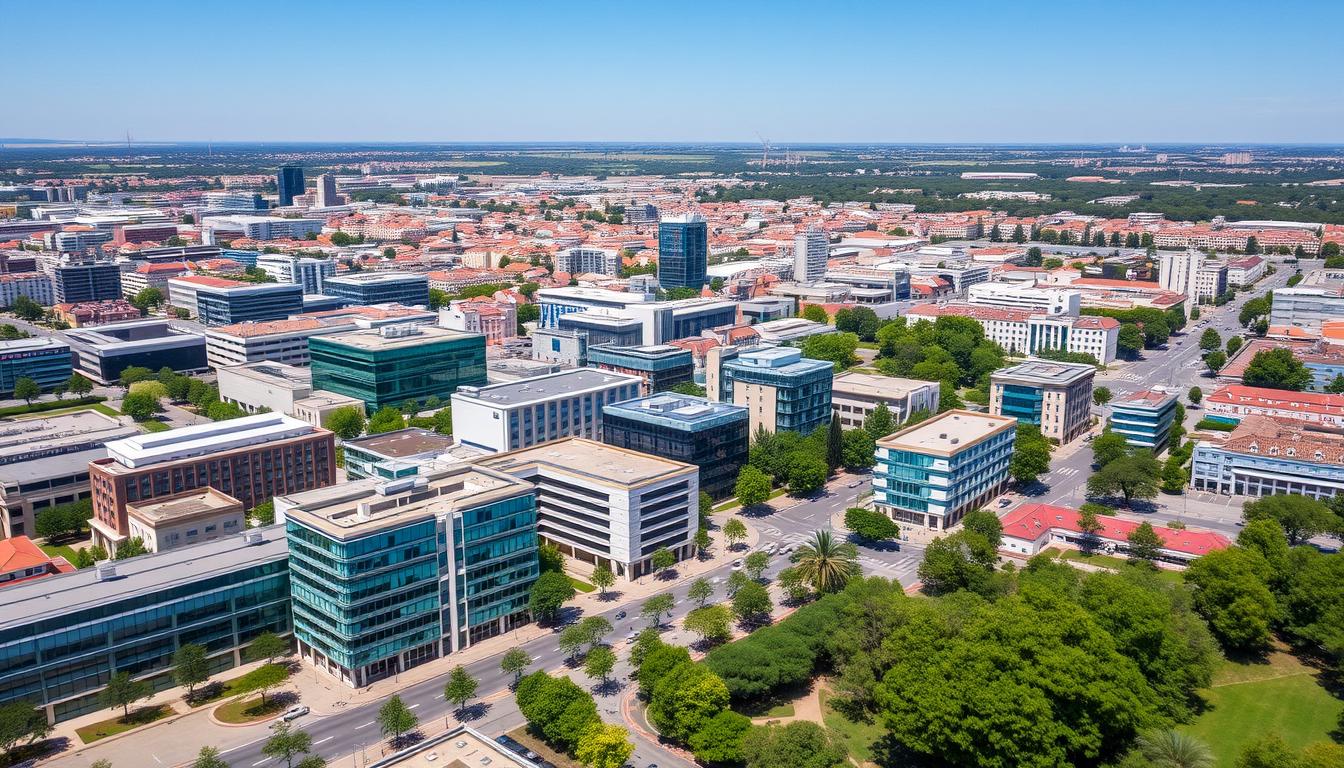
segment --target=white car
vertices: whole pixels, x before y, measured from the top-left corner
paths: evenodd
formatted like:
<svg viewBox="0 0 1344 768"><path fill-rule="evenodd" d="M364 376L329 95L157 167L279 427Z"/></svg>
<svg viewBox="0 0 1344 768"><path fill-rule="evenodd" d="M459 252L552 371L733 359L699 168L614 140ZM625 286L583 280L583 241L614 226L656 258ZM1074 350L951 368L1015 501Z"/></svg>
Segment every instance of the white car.
<svg viewBox="0 0 1344 768"><path fill-rule="evenodd" d="M732 562L731 569L734 571L740 571L743 567L743 559L738 559Z"/></svg>
<svg viewBox="0 0 1344 768"><path fill-rule="evenodd" d="M281 715L279 719L285 722L289 722L310 713L310 708L304 705L297 705L288 709Z"/></svg>

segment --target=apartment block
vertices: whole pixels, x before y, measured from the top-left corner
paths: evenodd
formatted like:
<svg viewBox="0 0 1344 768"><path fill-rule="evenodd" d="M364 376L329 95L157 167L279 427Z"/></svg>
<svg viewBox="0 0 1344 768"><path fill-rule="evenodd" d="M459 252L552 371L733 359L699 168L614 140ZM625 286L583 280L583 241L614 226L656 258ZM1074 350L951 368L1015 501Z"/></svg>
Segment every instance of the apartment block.
<svg viewBox="0 0 1344 768"><path fill-rule="evenodd" d="M55 292L50 276L35 272L17 272L13 273L0 274L0 308L10 308L19 296L25 296L42 306L52 306L55 302Z"/></svg>
<svg viewBox="0 0 1344 768"><path fill-rule="evenodd" d="M1205 418L1234 425L1247 416L1257 415L1280 419L1285 419L1317 425L1331 429L1344 429L1344 395L1310 392L1302 392L1235 385L1228 385L1220 388L1204 400Z"/></svg>
<svg viewBox="0 0 1344 768"><path fill-rule="evenodd" d="M561 250L554 255L555 270L575 275L587 273L593 273L611 276L619 276L621 272L621 261L619 253L616 249L608 249L580 246Z"/></svg>
<svg viewBox="0 0 1344 768"><path fill-rule="evenodd" d="M510 339L517 337L517 308L512 302L496 301L483 297L479 297L467 300L453 300L448 307L440 310L440 325L453 330L479 334L485 337L488 344L501 344Z"/></svg>
<svg viewBox="0 0 1344 768"><path fill-rule="evenodd" d="M635 346L621 346L605 344L592 344L587 348L588 364L599 369L641 377L645 382L645 394L664 391L682 383L693 381L695 366L692 352L678 347L664 344Z"/></svg>
<svg viewBox="0 0 1344 768"><path fill-rule="evenodd" d="M55 299L57 303L73 303L108 300L122 298L120 265L110 261L77 261L63 260L54 267L51 275L55 289Z"/></svg>
<svg viewBox="0 0 1344 768"><path fill-rule="evenodd" d="M603 406L640 397L644 382L640 376L588 368L583 368L485 386L462 386L451 396L454 429L464 444L492 452L506 452L565 437L580 437L597 440L602 439Z"/></svg>
<svg viewBox="0 0 1344 768"><path fill-rule="evenodd" d="M605 444L698 466L700 490L717 499L732 495L739 471L747 463L750 440L749 416L746 408L687 395L664 393L603 406L602 439Z"/></svg>
<svg viewBox="0 0 1344 768"><path fill-rule="evenodd" d="M301 285L285 283L250 283L206 276L193 275L169 279L169 300L172 306L185 309L207 326L222 326L248 321L256 322L283 319L302 312L304 291Z"/></svg>
<svg viewBox="0 0 1344 768"><path fill-rule="evenodd" d="M1065 445L1089 430L1091 421L1092 393L1095 369L1093 365L1040 361L1030 361L992 372L990 379L990 412L996 415L1011 416L1020 423L1038 426L1044 436Z"/></svg>

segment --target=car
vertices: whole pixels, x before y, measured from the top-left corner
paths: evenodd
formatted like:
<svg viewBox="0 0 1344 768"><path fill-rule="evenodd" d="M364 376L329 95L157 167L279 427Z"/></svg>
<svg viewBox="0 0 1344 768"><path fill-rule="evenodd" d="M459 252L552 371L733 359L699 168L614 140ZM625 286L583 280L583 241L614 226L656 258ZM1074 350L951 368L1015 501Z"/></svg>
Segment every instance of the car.
<svg viewBox="0 0 1344 768"><path fill-rule="evenodd" d="M738 559L733 561L731 568L734 571L740 571L743 567L743 559Z"/></svg>
<svg viewBox="0 0 1344 768"><path fill-rule="evenodd" d="M780 549L779 553L782 555L791 553L795 548L795 544L786 544Z"/></svg>
<svg viewBox="0 0 1344 768"><path fill-rule="evenodd" d="M776 553L778 545L775 543L770 543L763 547L762 551L768 554L772 555Z"/></svg>
<svg viewBox="0 0 1344 768"><path fill-rule="evenodd" d="M507 749L530 760L537 760L539 756L518 741L507 735L502 735L496 738L496 742Z"/></svg>
<svg viewBox="0 0 1344 768"><path fill-rule="evenodd" d="M1013 501L1010 499L1000 499L997 505L1001 508L1009 506Z"/></svg>
<svg viewBox="0 0 1344 768"><path fill-rule="evenodd" d="M284 722L290 722L305 715L309 714L310 708L304 705L296 705L288 709L281 715L279 719Z"/></svg>
<svg viewBox="0 0 1344 768"><path fill-rule="evenodd" d="M632 631L627 634L626 639L627 643L632 643L636 641L640 633L637 631Z"/></svg>
<svg viewBox="0 0 1344 768"><path fill-rule="evenodd" d="M861 485L863 485L863 480L856 480L845 487L852 488L857 488Z"/></svg>
<svg viewBox="0 0 1344 768"><path fill-rule="evenodd" d="M627 614L626 610L621 610L616 613L615 617L618 621L626 618Z"/></svg>

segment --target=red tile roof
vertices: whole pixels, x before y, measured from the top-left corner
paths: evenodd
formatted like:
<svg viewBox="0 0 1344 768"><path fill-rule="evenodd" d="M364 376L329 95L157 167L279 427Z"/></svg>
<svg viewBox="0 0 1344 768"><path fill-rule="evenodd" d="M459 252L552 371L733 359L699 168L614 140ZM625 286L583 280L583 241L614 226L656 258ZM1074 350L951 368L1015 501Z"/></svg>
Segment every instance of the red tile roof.
<svg viewBox="0 0 1344 768"><path fill-rule="evenodd" d="M1046 504L1037 503L1024 505L1010 512L1001 519L1004 535L1030 541L1034 541L1051 528L1081 533L1079 510ZM1154 526L1154 530L1163 543L1165 549L1197 556L1228 547L1231 543L1227 538L1217 533L1201 529L1173 529L1162 526ZM1140 523L1112 516L1098 515L1097 520L1102 527L1097 536L1111 541L1126 542L1130 534L1140 527Z"/></svg>

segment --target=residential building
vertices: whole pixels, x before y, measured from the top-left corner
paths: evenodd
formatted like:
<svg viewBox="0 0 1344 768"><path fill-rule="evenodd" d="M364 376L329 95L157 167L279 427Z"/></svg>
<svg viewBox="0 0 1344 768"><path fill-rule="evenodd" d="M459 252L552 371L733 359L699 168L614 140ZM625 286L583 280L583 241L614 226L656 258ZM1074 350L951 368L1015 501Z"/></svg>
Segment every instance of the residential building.
<svg viewBox="0 0 1344 768"><path fill-rule="evenodd" d="M792 431L805 434L828 425L832 415L831 389L834 366L830 362L803 358L800 350L788 347L769 347L741 352L734 360L722 363L719 372L720 401L748 407L751 434L762 428L769 432Z"/></svg>
<svg viewBox="0 0 1344 768"><path fill-rule="evenodd" d="M169 279L169 298L172 305L189 311L207 326L218 326L250 321L280 320L303 311L303 287L287 283L251 283L207 276L192 275Z"/></svg>
<svg viewBox="0 0 1344 768"><path fill-rule="evenodd" d="M30 378L45 390L64 384L72 374L71 349L69 345L53 336L0 341L0 393L12 394L19 379Z"/></svg>
<svg viewBox="0 0 1344 768"><path fill-rule="evenodd" d="M1115 318L1086 315L1080 316L1038 314L1028 311L950 302L941 304L925 304L911 307L905 315L913 321L922 320L935 321L938 317L949 316L970 317L980 322L987 338L1011 353L1033 355L1043 350L1062 350L1073 353L1090 354L1103 366L1115 360L1120 324Z"/></svg>
<svg viewBox="0 0 1344 768"><path fill-rule="evenodd" d="M658 232L659 255L658 260L658 283L663 290L688 287L698 290L705 284L708 253L707 223L700 214L692 213L684 216L663 218L659 221Z"/></svg>
<svg viewBox="0 0 1344 768"><path fill-rule="evenodd" d="M57 303L79 303L117 299L122 297L120 266L114 262L89 260L81 261L63 260L53 267L51 276L55 287L55 299Z"/></svg>
<svg viewBox="0 0 1344 768"><path fill-rule="evenodd" d="M314 206L318 208L325 208L343 206L346 202L345 198L337 193L336 177L332 174L328 173L319 175L316 180L316 186Z"/></svg>
<svg viewBox="0 0 1344 768"><path fill-rule="evenodd" d="M1015 418L958 410L949 410L877 441L876 462L872 479L875 508L895 520L937 530L946 530L957 524L967 512L982 507L1007 487L1017 423Z"/></svg>
<svg viewBox="0 0 1344 768"><path fill-rule="evenodd" d="M1176 411L1177 397L1175 392L1156 387L1151 389L1126 396L1109 404L1110 416L1110 430L1125 437L1129 445L1149 448L1159 452L1167 446Z"/></svg>
<svg viewBox="0 0 1344 768"><path fill-rule="evenodd" d="M694 466L579 438L567 438L516 451L484 457L475 466L501 471L534 484L537 496L537 534L545 541L556 545L565 556L589 565L606 564L616 576L633 580L652 571L652 553L665 548L682 560L694 554L694 535L698 528L698 469Z"/></svg>
<svg viewBox="0 0 1344 768"><path fill-rule="evenodd" d="M435 313L394 305L383 305L375 307L356 307L307 313L282 320L259 322L246 322L206 329L207 355L211 366L216 367L269 360L294 365L306 365L310 361L308 339L313 336L352 331L363 328L377 328L389 325L416 325L433 324L437 317Z"/></svg>
<svg viewBox="0 0 1344 768"><path fill-rule="evenodd" d="M309 338L309 349L315 388L362 399L369 414L389 405L398 407L409 401L423 402L432 396L444 401L461 385L483 386L486 382L484 337L431 326L393 325Z"/></svg>
<svg viewBox="0 0 1344 768"><path fill-rule="evenodd" d="M89 462L94 518L90 521L95 540L111 550L131 536L126 506L209 486L239 500L247 511L277 495L330 485L335 482L335 445L333 433L281 414L271 413L129 437L107 443L107 457Z"/></svg>
<svg viewBox="0 0 1344 768"><path fill-rule="evenodd" d="M285 207L292 205L295 197L304 194L305 188L303 168L296 166L282 166L277 173L278 206Z"/></svg>
<svg viewBox="0 0 1344 768"><path fill-rule="evenodd" d="M324 294L325 280L336 275L336 259L328 257L324 258L286 254L263 254L258 257L256 266L280 283L295 284L302 286L302 294Z"/></svg>
<svg viewBox="0 0 1344 768"><path fill-rule="evenodd" d="M1252 255L1228 262L1228 271L1227 280L1229 285L1239 288L1249 287L1263 277L1267 270L1268 264L1266 260L1259 256Z"/></svg>
<svg viewBox="0 0 1344 768"><path fill-rule="evenodd" d="M459 725L444 733L422 740L369 764L369 768L422 768L433 765L466 766L473 761L483 766L497 764L506 768L540 768L541 763L535 762L513 752L482 734L469 726Z"/></svg>
<svg viewBox="0 0 1344 768"><path fill-rule="evenodd" d="M75 357L74 364L77 371L101 385L118 381L124 368L143 367L155 371L167 367L179 372L193 372L207 370L205 336L178 328L163 319L143 319L134 321L64 331L64 335Z"/></svg>
<svg viewBox="0 0 1344 768"><path fill-rule="evenodd" d="M834 376L832 382L832 411L844 429L860 428L879 403L885 403L896 425L903 424L913 412L924 411L931 415L937 413L940 396L940 383L847 371Z"/></svg>
<svg viewBox="0 0 1344 768"><path fill-rule="evenodd" d="M484 335L487 344L501 344L508 339L517 337L517 306L511 302L498 302L485 297L477 297L472 299L451 301L449 307L439 310L440 325L449 329Z"/></svg>
<svg viewBox="0 0 1344 768"><path fill-rule="evenodd" d="M241 651L261 633L290 634L289 576L284 528L272 525L238 536L12 585L3 591L4 610L0 612L0 703L23 702L42 710L51 724L107 709L99 694L113 673L126 672L158 694L172 687L173 654L182 645L193 643L207 647L207 667L213 675L243 663Z"/></svg>
<svg viewBox="0 0 1344 768"><path fill-rule="evenodd" d="M55 301L55 294L51 279L48 275L36 272L15 272L17 273L0 274L0 309L9 309L19 296L25 296L42 306L51 306Z"/></svg>
<svg viewBox="0 0 1344 768"><path fill-rule="evenodd" d="M795 235L794 250L793 278L796 282L808 283L822 280L826 275L827 262L829 257L829 239L826 231L814 225Z"/></svg>
<svg viewBox="0 0 1344 768"><path fill-rule="evenodd" d="M427 275L402 272L378 272L366 271L346 274L325 279L323 293L346 300L355 305L371 305L389 303L397 303L407 306L426 307L429 303L429 280Z"/></svg>
<svg viewBox="0 0 1344 768"><path fill-rule="evenodd" d="M1319 335L1322 322L1344 318L1344 283L1324 282L1314 285L1302 285L1274 290L1269 321L1271 329L1299 329L1309 335Z"/></svg>
<svg viewBox="0 0 1344 768"><path fill-rule="evenodd" d="M665 391L679 384L693 381L695 366L691 351L665 344L634 346L622 346L607 344L593 344L588 347L588 366L641 377L645 382L645 394Z"/></svg>
<svg viewBox="0 0 1344 768"><path fill-rule="evenodd" d="M138 434L137 427L121 424L117 419L89 410L7 422L0 426L0 536L7 538L23 535L35 536L35 514L55 506L72 503L90 497L88 462L107 457L104 443Z"/></svg>
<svg viewBox="0 0 1344 768"><path fill-rule="evenodd" d="M123 299L92 302L57 304L51 308L56 317L71 327L76 328L95 325L130 321L142 318L140 310Z"/></svg>
<svg viewBox="0 0 1344 768"><path fill-rule="evenodd" d="M351 479L370 478L377 480L394 480L417 474L423 466L447 452L455 445L455 439L450 435L443 435L423 428L412 427L389 432L369 435L343 441L347 477Z"/></svg>
<svg viewBox="0 0 1344 768"><path fill-rule="evenodd" d="M159 289L166 301L168 294L168 279L190 274L191 270L184 261L178 262L156 263L139 263L133 270L121 272L122 295L128 299L134 298L140 291L151 287Z"/></svg>
<svg viewBox="0 0 1344 768"><path fill-rule="evenodd" d="M460 387L451 397L454 427L464 444L492 452L510 451L565 437L602 438L603 406L639 397L644 386L641 376L589 368L581 368L498 384Z"/></svg>
<svg viewBox="0 0 1344 768"><path fill-rule="evenodd" d="M1075 290L1008 283L985 282L970 286L968 290L968 302L974 305L995 307L1013 310L1028 310L1035 314L1079 316L1081 308L1081 293Z"/></svg>
<svg viewBox="0 0 1344 768"><path fill-rule="evenodd" d="M0 540L0 590L19 583L63 573L73 572L77 569L62 556L49 556L26 536L21 535Z"/></svg>
<svg viewBox="0 0 1344 768"><path fill-rule="evenodd" d="M324 426L328 417L337 409L348 407L352 407L365 416L364 404L362 400L335 393L314 390L309 397L294 402L292 416L314 426Z"/></svg>
<svg viewBox="0 0 1344 768"><path fill-rule="evenodd" d="M246 521L241 501L206 486L197 490L126 504L130 538L140 538L149 552L159 552L239 534L246 528Z"/></svg>
<svg viewBox="0 0 1344 768"><path fill-rule="evenodd" d="M1257 497L1278 494L1298 494L1326 500L1344 491L1344 435L1276 421L1266 416L1250 415L1241 419L1237 427L1221 441L1203 440L1196 443L1191 466L1191 487L1198 490L1228 495Z"/></svg>
<svg viewBox="0 0 1344 768"><path fill-rule="evenodd" d="M248 413L273 412L292 416L295 402L309 397L313 392L311 371L309 369L268 361L230 366L224 366L217 369L217 381L219 396L222 401L235 404Z"/></svg>
<svg viewBox="0 0 1344 768"><path fill-rule="evenodd" d="M1041 361L1030 361L992 372L990 378L990 413L1016 418L1019 423L1037 426L1046 438L1052 438L1062 445L1070 442L1090 429L1093 385L1095 365Z"/></svg>
<svg viewBox="0 0 1344 768"><path fill-rule="evenodd" d="M1184 294L1195 300L1197 274L1207 255L1193 248L1182 251L1161 251L1158 255L1159 282L1162 289L1176 293Z"/></svg>
<svg viewBox="0 0 1344 768"><path fill-rule="evenodd" d="M537 495L531 484L481 466L458 464L392 482L361 478L338 486L276 498L277 518L284 520L289 544L293 617L299 657L348 686L362 687L528 623L528 595L539 571L537 555Z"/></svg>
<svg viewBox="0 0 1344 768"><path fill-rule="evenodd" d="M747 461L750 441L749 416L746 407L727 404L687 395L663 393L603 406L602 440L605 444L698 466L700 490L716 499L733 495L738 473Z"/></svg>
<svg viewBox="0 0 1344 768"><path fill-rule="evenodd" d="M592 273L618 277L621 273L621 257L616 249L597 248L584 246L579 246L558 251L554 257L555 270L573 275Z"/></svg>
<svg viewBox="0 0 1344 768"><path fill-rule="evenodd" d="M201 225L202 242L207 245L222 245L237 240L269 241L274 240L303 240L310 234L320 233L325 221L312 218L291 218L257 215L212 215L203 217Z"/></svg>
<svg viewBox="0 0 1344 768"><path fill-rule="evenodd" d="M1198 303L1211 303L1227 292L1229 268L1227 264L1214 260L1206 260L1201 262L1195 276L1195 286L1193 299Z"/></svg>
<svg viewBox="0 0 1344 768"><path fill-rule="evenodd" d="M1032 557L1048 547L1076 547L1124 556L1130 552L1129 538L1142 523L1109 515L1095 515L1099 530L1084 531L1081 524L1081 513L1075 509L1039 503L1018 506L1001 518L1003 529L1000 551L1013 555ZM1161 541L1157 560L1178 565L1185 565L1210 552L1226 548L1232 544L1225 536L1204 529L1185 527L1177 529L1164 526L1152 526Z"/></svg>
<svg viewBox="0 0 1344 768"><path fill-rule="evenodd" d="M1288 419L1333 429L1344 429L1344 395L1250 387L1241 385L1226 385L1205 398L1204 405L1206 419L1233 424L1250 415L1257 415L1280 419Z"/></svg>

